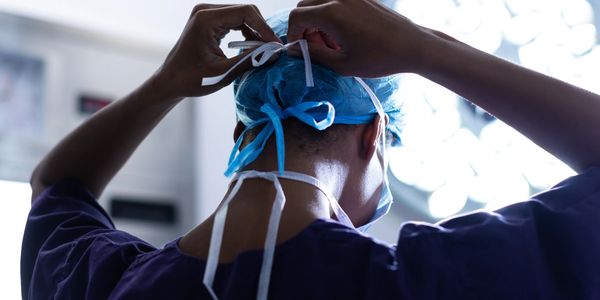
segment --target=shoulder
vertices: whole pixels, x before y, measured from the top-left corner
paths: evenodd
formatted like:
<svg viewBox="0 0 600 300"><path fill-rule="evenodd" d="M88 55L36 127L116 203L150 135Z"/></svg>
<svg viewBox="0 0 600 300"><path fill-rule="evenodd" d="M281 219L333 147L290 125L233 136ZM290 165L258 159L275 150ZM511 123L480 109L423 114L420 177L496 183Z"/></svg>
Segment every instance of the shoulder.
<svg viewBox="0 0 600 300"><path fill-rule="evenodd" d="M110 218L86 187L74 181L62 181L50 187L40 194L33 204L29 214L23 239L21 258L21 279L23 298L33 298L51 295L60 298L66 297L77 298L94 290L98 296L107 294L123 272L140 254L156 250L151 245L127 233L116 230Z"/></svg>
<svg viewBox="0 0 600 300"><path fill-rule="evenodd" d="M101 223L104 227L115 228L108 214L98 203L96 198L85 185L73 180L64 180L53 185L47 188L32 202L32 206L28 218L28 223L34 223L41 218L46 222L54 221L59 222L68 217L69 214L78 213L83 217L87 217L95 219Z"/></svg>
<svg viewBox="0 0 600 300"><path fill-rule="evenodd" d="M479 295L495 295L539 297L562 294L583 295L585 290L600 283L600 277L597 271L600 267L596 255L600 250L600 236L594 234L600 223L600 168L593 168L567 179L547 191L534 195L531 199L494 211L479 211L451 218L434 224L413 222L403 224L400 230L396 256L404 263L406 272L423 284L420 289L435 283L444 284L450 290L457 286L462 286ZM562 282L559 287L555 282Z"/></svg>
<svg viewBox="0 0 600 300"><path fill-rule="evenodd" d="M348 227L342 224L332 220L317 220L302 232L302 238L308 243L324 248L331 247L336 250L353 249L355 251L361 249L370 249L371 252L375 248L380 251L389 252L395 250L395 246L390 245L356 229Z"/></svg>
<svg viewBox="0 0 600 300"><path fill-rule="evenodd" d="M494 229L503 228L512 230L529 226L535 223L552 223L565 222L570 220L575 222L588 215L598 215L600 211L600 167L595 167L575 176L568 178L546 191L536 194L526 201L521 202L493 211L477 211L443 220L434 224L422 222L407 222L400 228L400 241L409 241L414 239L429 238L474 237L479 230L488 231L487 238L494 238L493 233L499 233Z"/></svg>

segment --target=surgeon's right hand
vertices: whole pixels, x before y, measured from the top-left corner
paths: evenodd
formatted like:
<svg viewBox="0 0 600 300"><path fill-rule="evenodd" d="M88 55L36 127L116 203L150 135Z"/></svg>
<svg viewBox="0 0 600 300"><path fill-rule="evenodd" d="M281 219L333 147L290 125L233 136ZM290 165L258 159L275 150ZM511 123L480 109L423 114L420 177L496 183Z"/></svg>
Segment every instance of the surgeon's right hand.
<svg viewBox="0 0 600 300"><path fill-rule="evenodd" d="M403 72L416 72L424 64L423 49L430 38L436 34L432 31L419 26L375 0L307 0L298 2L298 7L291 12L289 19L288 38L289 42L304 38L308 40L312 59L321 64L326 66L343 75L349 75L365 77L378 77ZM297 50L291 54L298 54Z"/></svg>
<svg viewBox="0 0 600 300"><path fill-rule="evenodd" d="M245 37L250 40L261 40L267 42L275 41L280 42L254 5L224 5L200 4L195 7L180 38L167 57L164 63L154 75L151 81L160 86L160 93L174 99L187 97L202 96L212 93L229 84L238 76L252 67L250 62L241 65L228 76L218 84L210 86L202 86L202 78L220 75L224 73L246 55L247 51L233 58L227 58L219 47L220 40L231 30L241 30Z"/></svg>

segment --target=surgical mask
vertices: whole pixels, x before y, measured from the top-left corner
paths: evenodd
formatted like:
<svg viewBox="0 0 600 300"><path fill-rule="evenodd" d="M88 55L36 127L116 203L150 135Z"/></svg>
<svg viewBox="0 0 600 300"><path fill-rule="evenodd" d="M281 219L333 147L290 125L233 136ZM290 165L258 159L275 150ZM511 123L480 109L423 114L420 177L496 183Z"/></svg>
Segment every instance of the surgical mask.
<svg viewBox="0 0 600 300"><path fill-rule="evenodd" d="M286 117L286 113L297 118L318 129L323 130L333 123L335 111L329 102L305 102L293 107L284 110L266 106L264 112L269 116L264 120L267 124L259 136L265 134L261 142L256 141L258 137L240 153L236 153L239 146L239 139L230 158L230 165L227 172L232 172L246 165L261 153L269 135L275 131L276 135L278 158L278 171L269 172L247 171L237 173L231 181L236 183L231 189L222 205L215 214L203 282L214 300L218 299L212 287L216 273L226 218L229 204L241 187L245 179L256 178L272 181L276 190L276 194L269 220L263 255L263 259L259 279L257 299L267 299L277 235L281 216L286 200L279 178L303 182L315 187L325 194L331 208L338 221L347 227L355 228L350 219L340 206L337 200L318 179L308 175L284 170L283 159L283 133L280 119ZM378 98L370 88L361 78L355 77L356 81L366 90L380 118L381 132L377 147L377 154L381 161L383 175L383 183L380 200L371 220L366 224L357 229L364 231L388 212L392 203L392 198L387 177L387 162L385 154L385 125L386 115ZM291 44L247 42L245 46L261 45L224 74L216 77L203 79L203 85L209 85L216 84L248 57L252 57L252 62L255 67L266 63L271 56L281 51L285 51ZM306 40L300 40L295 42L300 45L305 60L306 78L306 86L312 86L313 82ZM318 106L328 106L327 116L320 121L306 112L310 109ZM260 54L261 58L257 59Z"/></svg>
<svg viewBox="0 0 600 300"><path fill-rule="evenodd" d="M367 232L370 227L388 213L393 203L393 197L387 179L384 179L381 193L380 198L378 202L378 205L374 213L369 222L357 228L360 232Z"/></svg>
<svg viewBox="0 0 600 300"><path fill-rule="evenodd" d="M377 150L377 152L381 160L382 165L383 179L381 194L375 211L369 222L357 228L362 232L367 231L370 227L373 224L387 214L389 211L393 202L393 197L389 185L387 173L388 162L385 155L386 139L385 125L386 115L380 102L377 97L368 86L361 78L355 77L358 83L367 91L374 106L375 107L380 118L380 122L381 132Z"/></svg>

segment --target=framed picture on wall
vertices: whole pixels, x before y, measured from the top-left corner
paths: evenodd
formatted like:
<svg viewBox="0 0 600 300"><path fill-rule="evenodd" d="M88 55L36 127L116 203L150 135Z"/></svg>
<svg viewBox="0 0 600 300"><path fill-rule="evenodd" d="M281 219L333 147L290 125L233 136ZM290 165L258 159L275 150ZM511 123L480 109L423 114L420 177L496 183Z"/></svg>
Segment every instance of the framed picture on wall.
<svg viewBox="0 0 600 300"><path fill-rule="evenodd" d="M39 135L43 127L44 103L43 99L44 95L44 63L42 59L0 49L0 135L13 135L34 137Z"/></svg>

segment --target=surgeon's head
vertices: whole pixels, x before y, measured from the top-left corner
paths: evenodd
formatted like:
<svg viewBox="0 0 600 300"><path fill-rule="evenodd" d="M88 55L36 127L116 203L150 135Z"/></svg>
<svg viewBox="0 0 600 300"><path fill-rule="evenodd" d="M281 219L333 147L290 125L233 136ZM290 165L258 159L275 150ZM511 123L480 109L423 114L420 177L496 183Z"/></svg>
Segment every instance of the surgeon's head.
<svg viewBox="0 0 600 300"><path fill-rule="evenodd" d="M239 152L231 158L226 175L245 169L255 169L258 163L263 167L270 164L271 169L261 171L292 170L310 165L327 166L325 170L312 170L316 173L325 172L339 174L341 183L338 191L333 191L343 208L356 225L368 223L373 217L387 212L387 199L391 201L384 171L387 167L382 156L386 145L398 145L400 140L401 120L401 104L394 96L398 83L396 77L390 77L360 80L352 77L343 77L329 69L318 65L313 65L314 87L307 87L304 61L302 57L293 57L283 53L274 63L247 72L234 83L234 89L238 124L235 135ZM267 19L268 23L285 44L286 40L288 10ZM381 104L379 113L374 101ZM322 165L316 162L329 162Z"/></svg>

